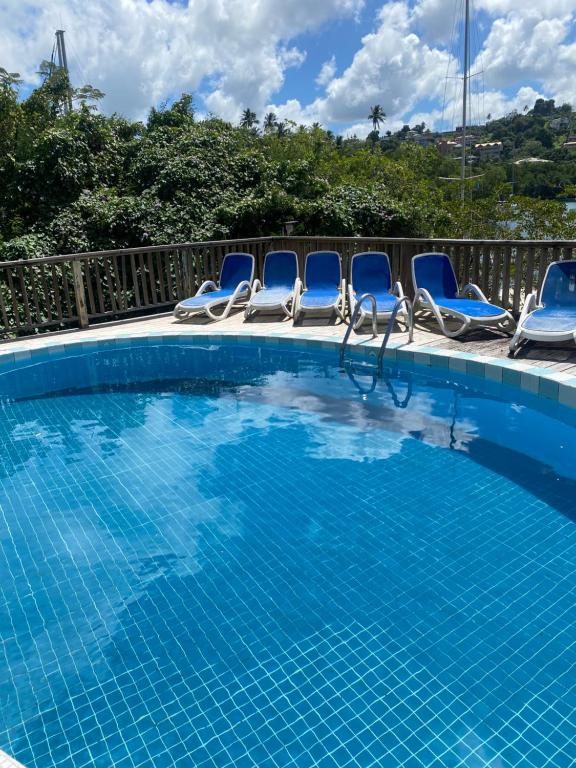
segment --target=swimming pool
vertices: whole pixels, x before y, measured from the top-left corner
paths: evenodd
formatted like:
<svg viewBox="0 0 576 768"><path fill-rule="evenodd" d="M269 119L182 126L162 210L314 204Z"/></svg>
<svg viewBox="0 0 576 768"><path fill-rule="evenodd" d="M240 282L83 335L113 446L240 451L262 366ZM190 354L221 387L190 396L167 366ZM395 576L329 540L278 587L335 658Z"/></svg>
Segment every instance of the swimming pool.
<svg viewBox="0 0 576 768"><path fill-rule="evenodd" d="M415 366L389 370L379 381L362 369L340 370L333 352L235 344L134 344L24 361L0 376L0 516L0 746L30 768L102 766L323 766L436 766L540 767L573 765L576 756L576 507L575 412L499 384Z"/></svg>

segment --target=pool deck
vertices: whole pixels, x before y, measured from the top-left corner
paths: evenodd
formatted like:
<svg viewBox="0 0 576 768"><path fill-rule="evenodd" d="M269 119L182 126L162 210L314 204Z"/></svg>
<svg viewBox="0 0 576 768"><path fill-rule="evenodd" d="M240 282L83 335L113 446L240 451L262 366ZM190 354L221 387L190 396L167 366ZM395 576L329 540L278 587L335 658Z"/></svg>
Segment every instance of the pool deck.
<svg viewBox="0 0 576 768"><path fill-rule="evenodd" d="M521 350L515 359L507 358L509 337L494 332L481 330L470 332L461 339L451 339L443 336L434 322L417 318L412 344L403 326L396 326L390 338L386 357L433 366L442 366L510 384L576 408L576 346L567 344L547 346L531 345ZM122 342L135 337L186 337L202 335L258 339L264 343L274 340L289 340L318 343L325 347L340 344L348 327L338 319L326 317L308 317L294 326L291 320L261 313L244 322L243 311L237 310L223 321L214 322L203 316L180 322L167 314L119 322L98 324L84 330L74 330L12 341L0 345L0 361L27 359L34 351L91 342ZM370 325L367 321L359 333L352 332L349 343L353 347L379 348L386 326L380 325L378 338L373 340Z"/></svg>

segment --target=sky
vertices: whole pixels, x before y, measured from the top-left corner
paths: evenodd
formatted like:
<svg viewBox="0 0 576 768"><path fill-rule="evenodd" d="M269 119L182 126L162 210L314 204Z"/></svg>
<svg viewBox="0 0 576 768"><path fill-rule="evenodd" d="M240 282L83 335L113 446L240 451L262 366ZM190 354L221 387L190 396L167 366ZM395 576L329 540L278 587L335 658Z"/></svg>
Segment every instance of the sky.
<svg viewBox="0 0 576 768"><path fill-rule="evenodd" d="M106 114L117 112L133 119L144 119L150 107L168 103L183 92L192 92L199 115L212 113L235 123L247 106L261 118L272 110L279 118L307 124L317 122L339 134L364 136L373 128L367 118L371 107L378 103L387 114L381 132L423 122L431 129L451 129L460 123L463 0L0 0L0 66L20 73L24 80L24 93L38 83L38 62L51 56L56 28L65 29L70 73L74 86L88 83L106 92L99 108ZM576 104L576 0L471 0L473 22L471 35L472 123L530 107L538 97Z"/></svg>

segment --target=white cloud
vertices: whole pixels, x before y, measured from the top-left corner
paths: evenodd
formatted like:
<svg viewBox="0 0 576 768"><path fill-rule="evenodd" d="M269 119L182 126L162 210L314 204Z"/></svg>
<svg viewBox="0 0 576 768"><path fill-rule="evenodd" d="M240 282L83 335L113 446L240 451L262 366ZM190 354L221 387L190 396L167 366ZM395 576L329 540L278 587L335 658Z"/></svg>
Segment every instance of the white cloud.
<svg viewBox="0 0 576 768"><path fill-rule="evenodd" d="M214 80L214 91L207 99L208 108L230 119L236 119L241 109L248 106L259 112L283 83L285 69L302 62L304 53L286 46L285 42L334 18L354 18L364 6L364 0L282 0L191 0L188 5L173 4L165 0L30 0L5 0L0 6L0 49L2 53L2 66L22 73L29 83L35 82L38 63L50 55L55 28L65 28L71 70L80 80L90 82L107 93L103 108L109 112L114 110L133 116L142 116L151 104L184 90L198 90L209 78Z"/></svg>
<svg viewBox="0 0 576 768"><path fill-rule="evenodd" d="M455 5L454 0L419 0L413 10L412 19L416 29L424 40L436 43L445 44L449 42L455 29Z"/></svg>
<svg viewBox="0 0 576 768"><path fill-rule="evenodd" d="M450 60L449 54L441 50L432 48L423 42L410 28L411 20L407 2L392 2L383 6L378 15L378 29L362 39L362 46L341 76L330 81L327 86L325 97L316 101L312 106L322 117L323 122L347 124L368 121L369 107L380 103L388 118L385 125L398 120L415 106L421 98L432 99L440 97L447 67Z"/></svg>
<svg viewBox="0 0 576 768"><path fill-rule="evenodd" d="M543 19L540 13L528 10L523 13L510 14L507 18L495 21L484 44L482 52L486 80L500 88L513 86L518 82L535 81L540 84L544 92L561 100L576 101L576 86L574 82L573 73L576 66L576 43L567 42L572 26L571 16L551 19Z"/></svg>
<svg viewBox="0 0 576 768"><path fill-rule="evenodd" d="M132 117L143 117L150 106L187 90L204 96L206 109L234 121L247 106L261 114L272 110L281 118L309 124L315 122L363 137L371 128L368 118L370 107L379 103L388 115L382 130L394 130L407 122L425 122L432 127L439 124L447 74L458 74L459 60L447 49L454 27L455 0L381 0L373 31L363 37L348 67L338 75L328 34L320 41L327 46L326 59L315 80L321 94L309 102L297 97L276 105L288 68L301 66L307 53L293 43L301 33L319 30L324 23L339 18L352 23L365 6L365 0L188 0L186 4L155 0L4 0L0 5L0 65L23 74L28 83L37 82L35 70L52 49L53 29L65 28L71 68L75 82L90 82L108 94L102 105L105 112L118 111ZM576 43L572 42L576 0L475 0L474 7L489 18L481 53L473 67L484 72L485 93L482 108L476 108L477 120L529 104L538 96L576 103ZM457 82L449 81L445 116L458 118Z"/></svg>
<svg viewBox="0 0 576 768"><path fill-rule="evenodd" d="M484 10L494 16L515 12L525 12L536 11L542 17L552 18L565 14L569 14L576 11L576 0L553 0L553 2L545 2L545 0L475 0L475 6L480 10Z"/></svg>
<svg viewBox="0 0 576 768"><path fill-rule="evenodd" d="M336 71L336 60L334 54L330 59L323 64L319 73L315 81L317 85L321 86L325 86L334 78Z"/></svg>

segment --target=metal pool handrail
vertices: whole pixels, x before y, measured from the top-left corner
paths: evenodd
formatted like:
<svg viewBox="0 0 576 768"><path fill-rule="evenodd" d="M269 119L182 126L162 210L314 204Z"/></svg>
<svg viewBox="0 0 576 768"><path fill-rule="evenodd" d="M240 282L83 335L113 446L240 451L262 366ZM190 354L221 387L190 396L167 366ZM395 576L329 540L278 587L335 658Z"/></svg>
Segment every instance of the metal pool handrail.
<svg viewBox="0 0 576 768"><path fill-rule="evenodd" d="M413 342L413 304L407 296L403 296L398 298L388 321L387 327L382 344L379 351L377 361L379 373L381 371L383 358L388 341L398 313L402 305L406 303L407 313L407 321L409 336L409 343Z"/></svg>
<svg viewBox="0 0 576 768"><path fill-rule="evenodd" d="M409 336L409 343L413 342L413 304L407 296L403 296L398 298L389 319L383 341L378 354L377 362L379 371L381 371L383 357L398 313L402 305L406 303L407 313L407 321Z"/></svg>
<svg viewBox="0 0 576 768"><path fill-rule="evenodd" d="M343 364L346 346L348 342L349 338L358 318L362 305L365 300L370 300L372 311L372 326L373 338L376 338L378 334L377 323L377 304L375 296L369 293L366 293L361 296L356 305L342 343L340 351L340 364Z"/></svg>

